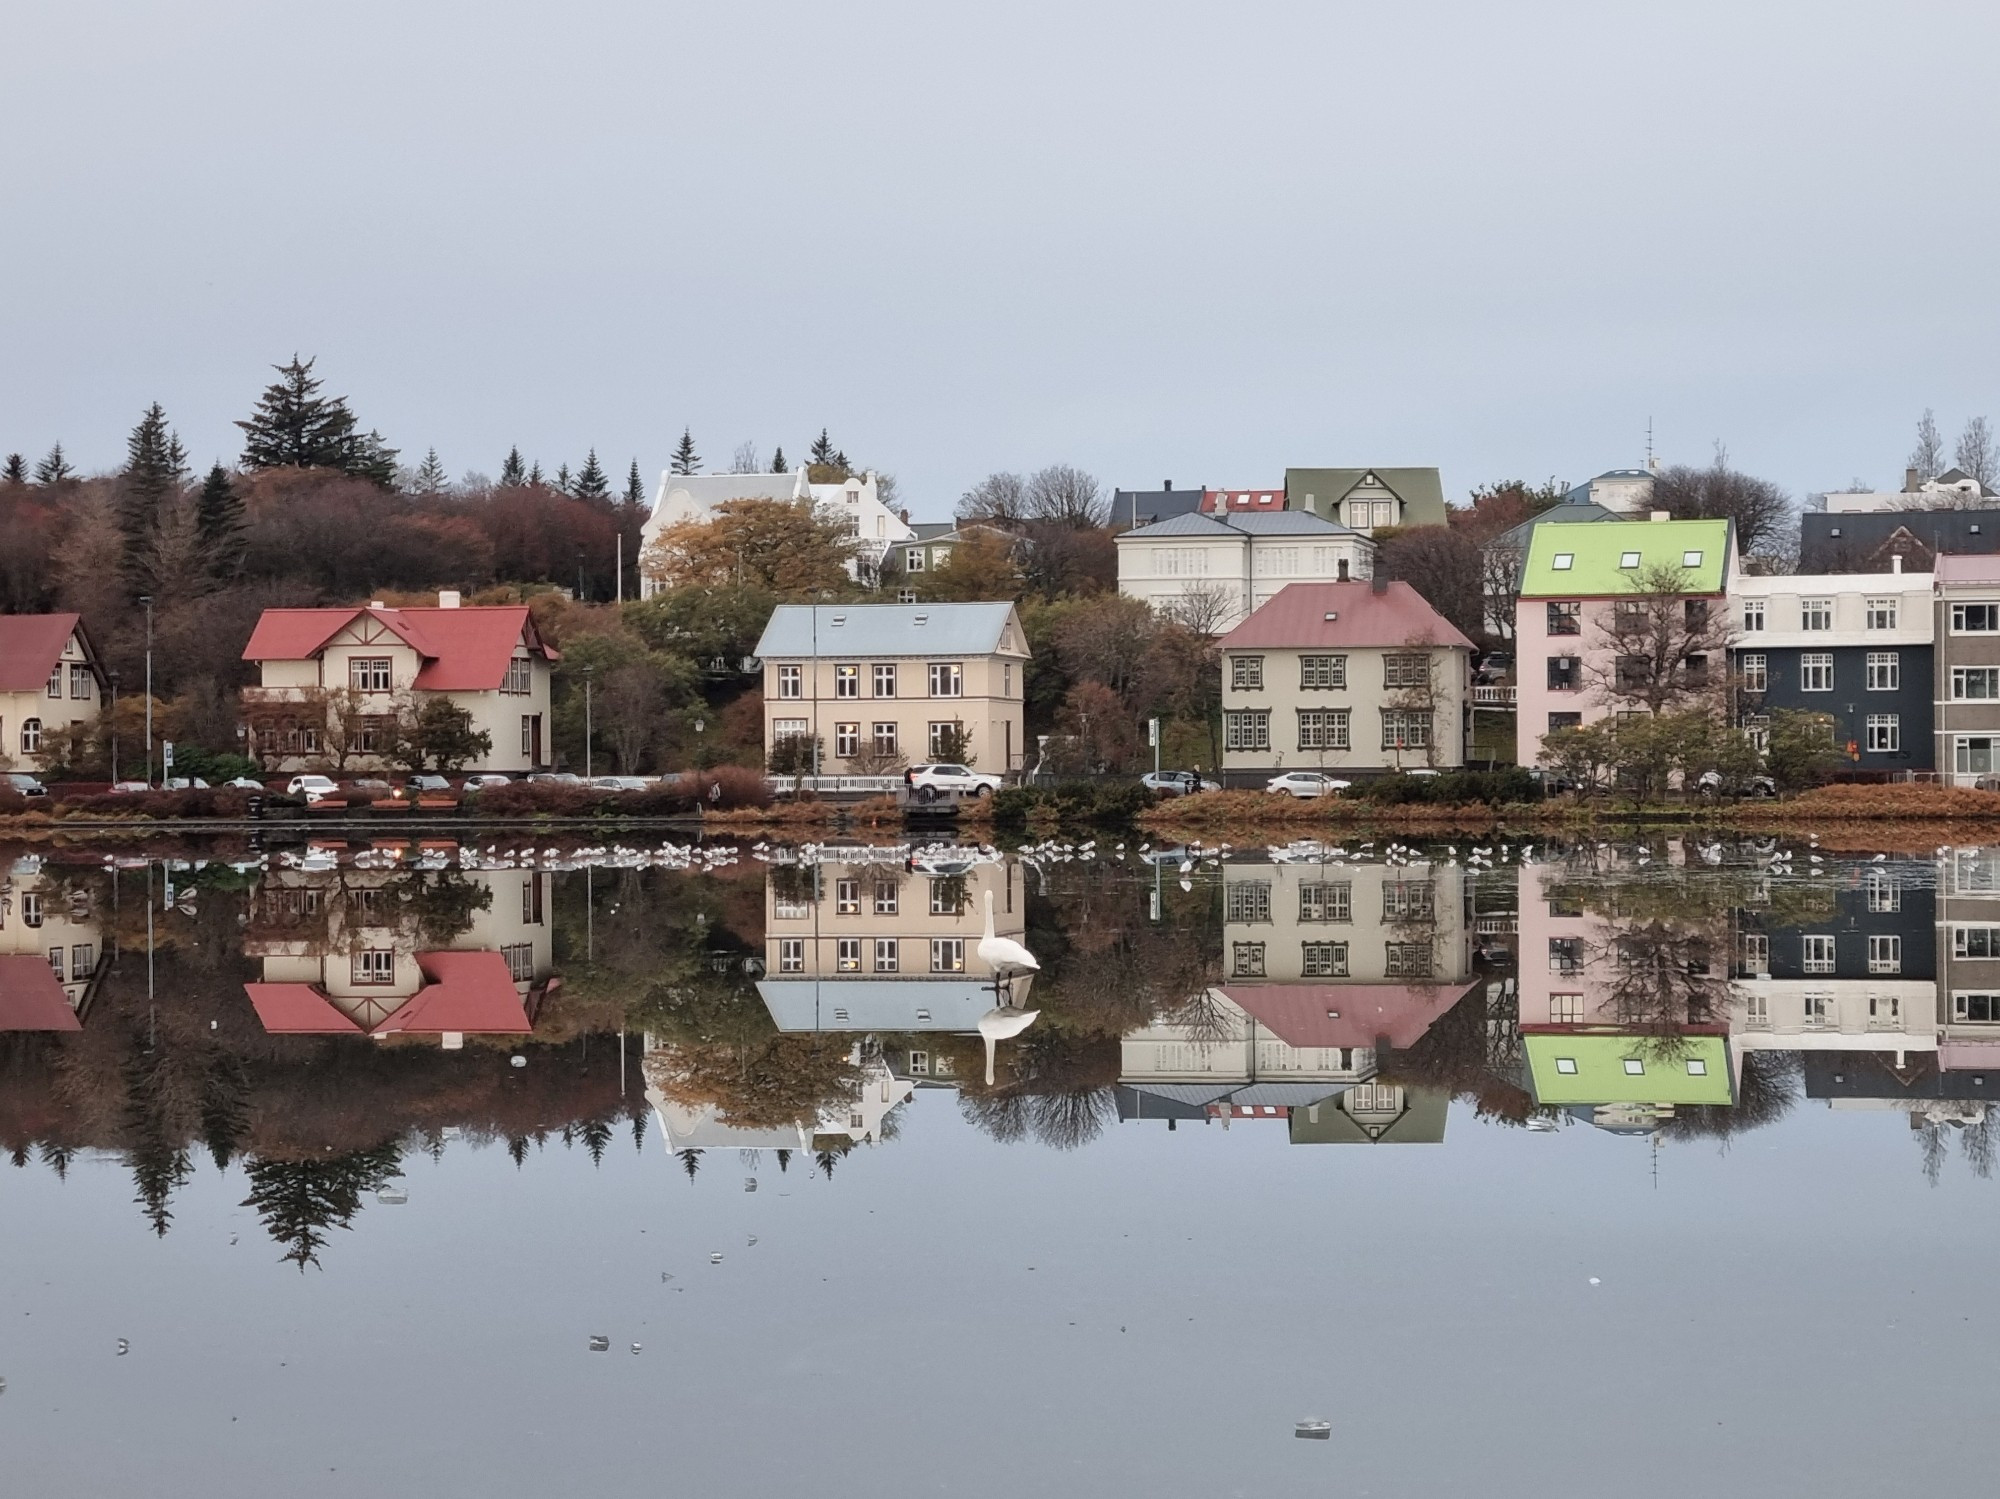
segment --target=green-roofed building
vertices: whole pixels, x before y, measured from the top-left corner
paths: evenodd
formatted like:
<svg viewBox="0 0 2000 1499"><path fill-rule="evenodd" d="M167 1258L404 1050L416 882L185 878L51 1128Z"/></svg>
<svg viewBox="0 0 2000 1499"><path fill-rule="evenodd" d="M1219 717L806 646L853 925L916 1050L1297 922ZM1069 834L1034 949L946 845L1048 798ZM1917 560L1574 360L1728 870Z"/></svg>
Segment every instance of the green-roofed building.
<svg viewBox="0 0 2000 1499"><path fill-rule="evenodd" d="M1730 521L1717 519L1649 521L1625 525L1560 530L1538 527L1531 537L1520 590L1523 598L1610 598L1632 592L1635 577L1666 566L1684 573L1682 591L1691 595L1722 595L1735 562Z"/></svg>
<svg viewBox="0 0 2000 1499"><path fill-rule="evenodd" d="M1383 528L1446 524L1446 505L1438 469L1394 467L1390 468L1288 468L1286 472L1286 509L1309 512L1368 536Z"/></svg>
<svg viewBox="0 0 2000 1499"><path fill-rule="evenodd" d="M1589 1028L1523 1032L1522 1043L1534 1098L1543 1106L1641 1105L1657 1109L1696 1105L1730 1106L1736 1101L1727 1033L1687 1033L1670 1038Z"/></svg>

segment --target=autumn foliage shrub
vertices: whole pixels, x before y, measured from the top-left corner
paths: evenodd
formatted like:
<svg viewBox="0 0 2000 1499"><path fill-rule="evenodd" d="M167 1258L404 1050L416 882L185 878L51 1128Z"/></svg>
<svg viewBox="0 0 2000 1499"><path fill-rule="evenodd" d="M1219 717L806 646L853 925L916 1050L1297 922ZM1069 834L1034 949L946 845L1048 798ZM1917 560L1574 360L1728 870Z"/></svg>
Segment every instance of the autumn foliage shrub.
<svg viewBox="0 0 2000 1499"><path fill-rule="evenodd" d="M250 797L260 794L266 807L303 805L300 799L269 793L252 793L245 789L222 787L89 795L63 801L64 812L74 815L116 815L158 818L210 818L242 820L248 817Z"/></svg>
<svg viewBox="0 0 2000 1499"><path fill-rule="evenodd" d="M2000 819L2000 793L1922 783L1894 784L1848 784L1819 787L1784 803L1744 803L1735 808L1734 817L1740 821L1777 823L1807 820L1913 820Z"/></svg>

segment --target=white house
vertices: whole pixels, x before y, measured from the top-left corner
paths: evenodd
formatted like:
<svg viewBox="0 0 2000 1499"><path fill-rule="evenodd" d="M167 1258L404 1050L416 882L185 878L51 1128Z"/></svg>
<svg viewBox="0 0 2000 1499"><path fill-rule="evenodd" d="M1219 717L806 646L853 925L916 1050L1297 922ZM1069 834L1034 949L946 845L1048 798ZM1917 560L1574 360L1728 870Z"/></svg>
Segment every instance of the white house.
<svg viewBox="0 0 2000 1499"><path fill-rule="evenodd" d="M1194 617L1219 633L1235 626L1290 583L1365 580L1373 576L1375 545L1371 539L1347 527L1300 510L1215 514L1189 513L1118 535L1119 592L1148 602L1156 611Z"/></svg>
<svg viewBox="0 0 2000 1499"><path fill-rule="evenodd" d="M912 539L915 534L905 518L882 503L875 473L852 475L837 483L811 484L803 468L793 473L688 475L663 473L650 514L642 528L642 557L664 529L684 523L709 521L724 503L740 500L810 501L823 517L840 521L858 544L856 556L849 564L849 575L871 585L890 546ZM652 578L641 575L641 596L650 597L660 586Z"/></svg>
<svg viewBox="0 0 2000 1499"><path fill-rule="evenodd" d="M1917 469L1906 469L1904 489L1892 492L1829 492L1826 496L1826 511L1831 514L1853 514L1930 509L1980 508L2000 502L1978 479L1952 467L1932 479L1922 480Z"/></svg>

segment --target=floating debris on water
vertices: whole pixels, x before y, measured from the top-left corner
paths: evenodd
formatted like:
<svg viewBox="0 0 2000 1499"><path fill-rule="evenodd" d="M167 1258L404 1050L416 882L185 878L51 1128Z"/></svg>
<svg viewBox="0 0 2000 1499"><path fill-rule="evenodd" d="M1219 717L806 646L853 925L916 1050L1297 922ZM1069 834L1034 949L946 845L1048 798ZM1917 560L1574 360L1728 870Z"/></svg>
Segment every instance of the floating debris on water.
<svg viewBox="0 0 2000 1499"><path fill-rule="evenodd" d="M590 1351L599 1352L608 1351L609 1345L608 1335L592 1335L589 1340Z"/></svg>
<svg viewBox="0 0 2000 1499"><path fill-rule="evenodd" d="M1295 1436L1299 1438L1326 1440L1330 1440L1331 1422L1323 1420L1304 1420L1297 1423L1295 1429Z"/></svg>
<svg viewBox="0 0 2000 1499"><path fill-rule="evenodd" d="M406 1204L409 1199L407 1188L399 1184L390 1184L378 1189L376 1196L378 1201L385 1204L396 1205Z"/></svg>

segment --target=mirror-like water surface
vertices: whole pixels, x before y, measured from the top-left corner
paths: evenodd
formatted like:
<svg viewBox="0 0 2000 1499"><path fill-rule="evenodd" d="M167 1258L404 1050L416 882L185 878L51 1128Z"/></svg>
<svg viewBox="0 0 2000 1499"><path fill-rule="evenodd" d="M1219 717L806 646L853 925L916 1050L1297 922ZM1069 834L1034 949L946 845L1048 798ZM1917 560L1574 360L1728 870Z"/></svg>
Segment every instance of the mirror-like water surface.
<svg viewBox="0 0 2000 1499"><path fill-rule="evenodd" d="M591 849L531 845L12 850L0 865L0 1197L0 1423L17 1493L529 1495L639 1482L720 1494L1314 1493L1897 1492L1982 1472L1968 1429L1943 1415L1936 1393L1989 1379L1995 1360L1983 1305L1934 1272L1992 1234L2000 1056L2000 848L1948 848L1923 858L1834 852L1803 841L1157 847L1106 840L1015 849L737 844Z"/></svg>

